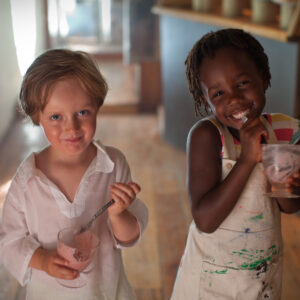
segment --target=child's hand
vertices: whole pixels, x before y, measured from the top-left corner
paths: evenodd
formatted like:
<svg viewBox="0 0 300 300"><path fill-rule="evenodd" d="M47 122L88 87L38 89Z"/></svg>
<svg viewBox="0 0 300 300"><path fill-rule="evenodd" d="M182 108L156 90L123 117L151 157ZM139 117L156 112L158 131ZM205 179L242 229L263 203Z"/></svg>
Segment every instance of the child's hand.
<svg viewBox="0 0 300 300"><path fill-rule="evenodd" d="M265 127L258 117L257 119L249 119L243 126L240 130L240 139L242 147L242 151L241 154L240 159L244 159L247 161L252 161L256 163L261 161L262 152L261 149L261 144L262 138L267 139L268 135L267 131Z"/></svg>
<svg viewBox="0 0 300 300"><path fill-rule="evenodd" d="M41 269L46 272L50 276L63 279L70 280L77 278L79 275L78 271L68 268L68 263L64 258L60 257L56 251L57 250L47 250L43 249L43 253L41 256L41 264L42 268Z"/></svg>
<svg viewBox="0 0 300 300"><path fill-rule="evenodd" d="M140 191L141 190L139 185L135 183L132 182L127 184L121 183L116 183L110 186L111 196L111 198L115 200L115 203L108 208L108 212L110 216L114 216L119 215L125 210L126 210L136 197L136 196Z"/></svg>
<svg viewBox="0 0 300 300"><path fill-rule="evenodd" d="M295 194L300 196L300 171L299 169L297 173L296 171L293 175L288 177L287 181L286 186L285 185L287 191Z"/></svg>

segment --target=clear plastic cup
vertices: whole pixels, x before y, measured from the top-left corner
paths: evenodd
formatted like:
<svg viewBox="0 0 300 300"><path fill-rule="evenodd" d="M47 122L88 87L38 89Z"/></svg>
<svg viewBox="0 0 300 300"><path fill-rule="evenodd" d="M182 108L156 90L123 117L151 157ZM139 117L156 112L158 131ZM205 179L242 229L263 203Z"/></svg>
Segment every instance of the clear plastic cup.
<svg viewBox="0 0 300 300"><path fill-rule="evenodd" d="M286 144L262 144L262 161L267 178L271 185L271 191L266 193L269 197L290 198L295 198L300 196L286 191L285 187L288 177L300 169L300 145Z"/></svg>
<svg viewBox="0 0 300 300"><path fill-rule="evenodd" d="M80 276L73 280L56 279L60 284L67 287L76 288L84 286L87 283L81 275L90 272L92 268L91 263L94 257L96 251L99 246L100 242L98 237L91 231L86 231L80 234L76 234L76 229L72 227L62 229L58 234L57 251L60 256L64 258L69 262L68 267L69 267L80 272Z"/></svg>

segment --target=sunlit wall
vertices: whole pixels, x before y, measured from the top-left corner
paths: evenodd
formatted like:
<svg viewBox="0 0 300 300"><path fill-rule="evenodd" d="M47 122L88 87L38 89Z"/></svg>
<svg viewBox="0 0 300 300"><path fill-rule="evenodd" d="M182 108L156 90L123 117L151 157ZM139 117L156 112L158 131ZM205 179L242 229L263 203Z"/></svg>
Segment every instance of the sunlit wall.
<svg viewBox="0 0 300 300"><path fill-rule="evenodd" d="M10 9L10 0L0 0L0 37L1 41L0 54L0 124L0 144L6 132L10 126L11 121L13 117L14 112L17 99L18 91L21 80L21 76L18 67L16 52L13 35L12 23Z"/></svg>
<svg viewBox="0 0 300 300"><path fill-rule="evenodd" d="M27 69L35 57L36 39L36 13L35 0L28 0L24 1L16 0L10 0L11 4L11 12L13 27L14 38L17 54L18 62L21 74L24 75Z"/></svg>

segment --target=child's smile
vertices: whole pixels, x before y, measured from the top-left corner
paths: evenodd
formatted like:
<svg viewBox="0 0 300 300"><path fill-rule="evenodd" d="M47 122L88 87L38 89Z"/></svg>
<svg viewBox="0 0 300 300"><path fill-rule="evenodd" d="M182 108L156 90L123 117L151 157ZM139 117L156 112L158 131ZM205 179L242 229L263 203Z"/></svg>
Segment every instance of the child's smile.
<svg viewBox="0 0 300 300"><path fill-rule="evenodd" d="M203 93L206 101L216 116L224 125L237 129L241 128L246 119L251 118L253 119L259 117L265 104L265 93L266 86L259 71L255 65L245 52L241 52L229 47L225 47L217 51L215 57L211 58L205 57L202 63L199 72Z"/></svg>
<svg viewBox="0 0 300 300"><path fill-rule="evenodd" d="M233 118L239 121L242 121L243 123L243 120L245 117L246 119L249 114L250 110L248 109L247 109L246 110L238 112L237 112L233 114L232 115Z"/></svg>

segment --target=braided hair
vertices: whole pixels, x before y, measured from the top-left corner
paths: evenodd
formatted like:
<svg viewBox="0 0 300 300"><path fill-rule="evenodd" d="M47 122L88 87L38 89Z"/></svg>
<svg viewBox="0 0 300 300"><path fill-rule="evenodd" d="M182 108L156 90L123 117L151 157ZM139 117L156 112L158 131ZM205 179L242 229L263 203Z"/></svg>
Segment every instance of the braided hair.
<svg viewBox="0 0 300 300"><path fill-rule="evenodd" d="M189 53L185 61L186 70L186 74L189 90L194 100L196 115L204 115L208 113L206 104L202 101L203 95L200 84L201 79L199 77L200 66L205 57L213 58L218 50L225 47L232 47L246 52L251 60L253 61L260 72L261 72L263 80L270 86L270 81L271 77L268 58L261 44L250 34L240 29L228 28L205 34L193 47Z"/></svg>

